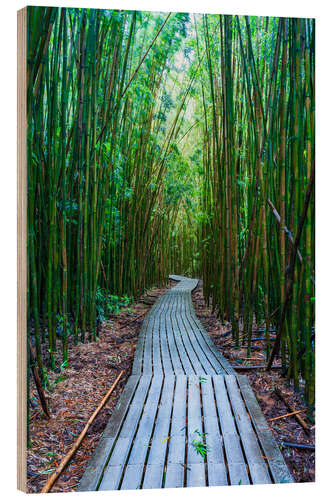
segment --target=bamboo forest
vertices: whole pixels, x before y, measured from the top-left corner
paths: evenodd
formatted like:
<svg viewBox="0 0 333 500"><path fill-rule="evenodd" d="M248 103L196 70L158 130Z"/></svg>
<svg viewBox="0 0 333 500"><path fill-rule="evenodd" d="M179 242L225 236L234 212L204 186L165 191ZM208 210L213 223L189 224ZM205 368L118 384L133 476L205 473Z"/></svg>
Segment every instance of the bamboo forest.
<svg viewBox="0 0 333 500"><path fill-rule="evenodd" d="M33 448L36 404L34 400L36 379L46 424L56 380L59 387L84 358L72 362L73 353L87 353L103 345L108 325L118 332L134 331L133 315L139 300L153 301L154 292L162 294L149 313L140 312L143 321L142 332L130 347L135 358L127 373L135 376L136 359L142 350L142 375L147 362L149 319L161 309L158 355L151 340L152 388L161 358L165 389L169 362L178 381L170 339L164 350L163 335L174 315L193 307L185 301L171 307L172 289L168 277L181 280L173 291L203 298L194 308L201 322L199 307L219 327L212 333L206 343L217 351L214 360L226 358L230 376L248 378L262 409L254 372L264 380L282 380L292 400L274 415L291 414L290 421L301 434L300 419L308 430L314 422L315 380L315 23L313 19L67 8L33 7L27 8L27 46L28 306L28 442ZM188 364L196 375L202 375L196 365L208 366L201 341L199 355L193 340L177 339L173 325L174 340L184 373ZM207 424L190 443L190 409L188 409L186 438L205 465L212 485ZM207 368L202 373L209 381L200 389L204 413L204 389L214 381L216 405L218 401L217 382ZM118 488L125 488L131 458L126 458ZM157 418L151 432L147 462L152 455ZM258 483L248 455L250 483ZM139 485L145 487L149 466L145 465ZM172 484L166 464L161 484ZM232 467L228 464L226 484L233 484ZM190 312L180 328L190 331ZM98 488L107 489L107 468ZM172 439L165 458L165 464L171 461ZM230 400L233 405L231 382L225 381ZM193 484L188 468L184 486ZM269 482L279 482L271 469ZM123 325L118 328L117 318L124 318ZM189 448L185 457L188 465L191 455ZM112 343L108 343L109 354L114 354Z"/></svg>

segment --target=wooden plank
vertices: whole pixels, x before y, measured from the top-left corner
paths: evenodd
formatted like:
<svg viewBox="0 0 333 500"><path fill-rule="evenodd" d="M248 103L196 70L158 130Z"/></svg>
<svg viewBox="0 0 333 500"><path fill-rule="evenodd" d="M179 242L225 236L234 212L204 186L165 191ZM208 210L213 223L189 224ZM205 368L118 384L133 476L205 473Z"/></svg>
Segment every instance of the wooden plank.
<svg viewBox="0 0 333 500"><path fill-rule="evenodd" d="M157 320L158 320L161 309L164 307L164 297L160 297L155 303L149 312L149 320L146 328L145 339L143 354L142 369L143 373L153 373L153 350L159 343L155 344L153 340L156 332L155 325ZM158 363L158 359L156 359L156 363ZM155 356L157 353L155 350Z"/></svg>
<svg viewBox="0 0 333 500"><path fill-rule="evenodd" d="M152 361L152 369L154 374L159 374L163 373L160 344L160 327L161 315L163 314L163 310L165 305L165 301L161 301L161 308L155 316L155 320L153 328L152 337L153 344L152 355L153 356Z"/></svg>
<svg viewBox="0 0 333 500"><path fill-rule="evenodd" d="M170 273L169 278L176 281L182 281L184 278L181 276L173 274L171 274Z"/></svg>
<svg viewBox="0 0 333 500"><path fill-rule="evenodd" d="M145 471L143 484L142 488L145 489L161 488L162 486L163 480L164 464L162 465L160 464L156 465L148 464L146 467Z"/></svg>
<svg viewBox="0 0 333 500"><path fill-rule="evenodd" d="M196 373L195 372L192 365L185 348L182 339L183 332L179 329L177 318L181 312L179 312L180 302L178 293L175 298L175 313L171 317L171 325L173 333L173 339L181 361L182 366L186 374Z"/></svg>
<svg viewBox="0 0 333 500"><path fill-rule="evenodd" d="M122 490L132 490L139 489L141 484L142 477L143 473L144 465L142 462L142 464L128 465L127 466L125 470L122 482L120 488Z"/></svg>
<svg viewBox="0 0 333 500"><path fill-rule="evenodd" d="M104 467L107 462L114 440L114 438L106 438L102 437L99 442L96 448L93 456L90 460L80 481L77 491L95 491L98 487L99 482L103 472Z"/></svg>
<svg viewBox="0 0 333 500"><path fill-rule="evenodd" d="M103 478L99 487L98 490L103 491L107 491L114 490L118 489L122 474L123 470L123 466L119 465L121 466L115 466L109 467L105 470ZM87 491L83 489L79 491Z"/></svg>
<svg viewBox="0 0 333 500"><path fill-rule="evenodd" d="M228 464L230 483L232 485L246 485L250 484L249 476L248 475L246 466L242 463L231 463L233 464Z"/></svg>
<svg viewBox="0 0 333 500"><path fill-rule="evenodd" d="M145 458L148 450L148 445L157 407L162 381L162 377L153 377L150 387L149 386L150 377L142 376L122 427L118 438L115 442L110 458L101 483L101 487L106 489L105 482L110 485L113 480L110 475L114 472L114 466L120 466L124 467L128 457L128 462L121 485L121 489L135 489L140 485ZM145 406L144 405L148 387L149 391ZM135 434L135 439L133 444L133 438Z"/></svg>
<svg viewBox="0 0 333 500"><path fill-rule="evenodd" d="M172 317L175 313L176 305L174 298L172 298L170 303L169 308L165 316L166 337L174 371L175 374L184 374L184 370L182 365L175 341L173 330L172 321Z"/></svg>
<svg viewBox="0 0 333 500"><path fill-rule="evenodd" d="M271 481L266 462L261 451L257 437L254 431L245 406L244 405L237 383L236 378L237 377L231 376L226 378L226 383L231 404L235 415L235 419L246 457L253 483L264 484L272 483Z"/></svg>
<svg viewBox="0 0 333 500"><path fill-rule="evenodd" d="M153 368L152 351L153 345L152 340L153 334L152 336L155 320L155 314L153 314L150 318L147 327L143 352L143 373L146 374L152 374Z"/></svg>
<svg viewBox="0 0 333 500"><path fill-rule="evenodd" d="M203 439L200 435L203 431L202 422L201 403L200 392L199 377L195 376L190 376L188 382L188 433L187 456L187 466L190 467L194 464L204 464L204 458L196 451L196 447L193 445L193 441L203 441Z"/></svg>
<svg viewBox="0 0 333 500"><path fill-rule="evenodd" d="M257 436L253 430L252 425L248 426L250 421L236 382L236 377L227 378L228 393L229 392L231 403L237 415L236 421L240 434L242 442L247 459L253 483L258 484L267 484L271 483L271 480L266 461L264 457L268 458L268 465L270 462L272 457L267 457L263 454L259 444Z"/></svg>
<svg viewBox="0 0 333 500"><path fill-rule="evenodd" d="M198 342L194 334L193 327L193 322L189 322L187 317L186 313L182 316L182 320L186 333L186 337L185 337L187 344L186 344L188 352L190 352L192 362L195 366L196 374L201 375L199 374L205 373L210 374L217 373L213 365L209 361L209 360L201 346Z"/></svg>
<svg viewBox="0 0 333 500"><path fill-rule="evenodd" d="M242 464L246 467L246 462L242 451L240 439L236 433L223 435L224 447L226 454L228 466L231 464Z"/></svg>
<svg viewBox="0 0 333 500"><path fill-rule="evenodd" d="M183 320L185 312L184 297L187 294L183 293L179 295L178 299L179 309L179 313L176 315L175 320L177 323L177 327L182 347L188 360L186 373L191 374L202 373L203 369L201 364L194 350L189 337L189 333L187 329L184 324Z"/></svg>
<svg viewBox="0 0 333 500"><path fill-rule="evenodd" d="M186 423L185 419L172 419L172 424L170 438L168 441L168 456L167 463L179 463L184 464L185 460L185 445L186 433L185 429Z"/></svg>
<svg viewBox="0 0 333 500"><path fill-rule="evenodd" d="M249 464L250 474L252 481L253 484L270 484L272 483L266 464L260 463L256 463L250 462Z"/></svg>
<svg viewBox="0 0 333 500"><path fill-rule="evenodd" d="M131 401L139 382L139 376L137 375L130 376L124 389L115 407L112 412L111 417L103 433L103 437L115 437L117 434L123 419L127 411Z"/></svg>
<svg viewBox="0 0 333 500"><path fill-rule="evenodd" d="M226 472L225 465L221 463L216 464L214 463L208 463L208 486L219 486L228 485L227 473Z"/></svg>
<svg viewBox="0 0 333 500"><path fill-rule="evenodd" d="M231 410L225 386L224 377L222 376L213 376L212 378L213 380L215 396L219 419L223 437L224 437L228 434L237 434L237 432L233 416Z"/></svg>
<svg viewBox="0 0 333 500"><path fill-rule="evenodd" d="M241 446L240 437L238 436L234 418L230 406L225 385L225 378L230 377L217 376L212 377L220 425L222 431L224 448L226 456L229 474L230 484L237 485L241 480L241 484L249 484L250 482L247 470L247 466Z"/></svg>
<svg viewBox="0 0 333 500"><path fill-rule="evenodd" d="M167 460L168 464L184 464L185 456L185 439L186 435L185 431L186 421L186 402L187 380L186 376L177 376L175 389L173 411L172 417L170 438L168 441L168 458ZM174 474L174 472L170 472L170 474Z"/></svg>
<svg viewBox="0 0 333 500"><path fill-rule="evenodd" d="M147 464L150 465L164 465L168 444L170 437L170 419L172 408L175 380L175 376L168 376L164 381L163 389L157 416L156 423L149 452Z"/></svg>
<svg viewBox="0 0 333 500"><path fill-rule="evenodd" d="M237 381L246 403L247 408L250 414L255 426L257 430L269 430L269 426L262 412L249 383L246 375L237 375Z"/></svg>
<svg viewBox="0 0 333 500"><path fill-rule="evenodd" d="M215 374L225 374L229 373L229 369L228 365L230 366L226 361L220 354L214 345L210 343L207 332L203 332L194 318L188 315L189 320L191 323L193 333L193 337L197 343L198 349L200 348L202 353L208 360L212 367L210 373Z"/></svg>
<svg viewBox="0 0 333 500"><path fill-rule="evenodd" d="M224 465L223 440L219 430L218 419L215 411L215 416L204 416L204 431L206 434L206 442L208 450L207 455L207 463L222 464ZM215 403L213 408L215 409ZM205 403L203 406L205 407Z"/></svg>
<svg viewBox="0 0 333 500"><path fill-rule="evenodd" d="M221 435L217 433L213 433L207 432L205 439L207 447L207 458L206 456L207 463L222 464L224 465L223 442ZM206 433L206 428L205 431Z"/></svg>
<svg viewBox="0 0 333 500"><path fill-rule="evenodd" d="M141 329L140 335L137 341L135 351L134 359L132 367L132 375L139 374L143 373L142 372L142 367L143 351L144 339L145 333Z"/></svg>
<svg viewBox="0 0 333 500"><path fill-rule="evenodd" d="M175 318L176 326L177 333L183 354L186 359L183 363L187 375L195 374L204 373L204 370L195 352L191 343L187 329L185 327L181 316L177 315Z"/></svg>
<svg viewBox="0 0 333 500"><path fill-rule="evenodd" d="M115 442L114 448L112 452L107 466L123 466L128 454L132 444L132 436L127 437L119 437Z"/></svg>
<svg viewBox="0 0 333 500"><path fill-rule="evenodd" d="M163 381L162 376L153 376L152 382L144 408L144 409L138 428L128 462L129 465L140 464L145 462L145 457L146 457L155 419Z"/></svg>
<svg viewBox="0 0 333 500"><path fill-rule="evenodd" d="M209 359L211 363L214 363L214 367L218 370L217 373L224 374L235 374L235 372L225 358L221 354L213 342L210 338L208 334L203 328L200 322L193 311L192 319L195 326L194 332L198 342Z"/></svg>
<svg viewBox="0 0 333 500"><path fill-rule="evenodd" d="M168 445L168 441L170 438L169 430L170 432L170 420L163 418L158 418L156 424L151 444L147 463L151 465L164 465L166 452Z"/></svg>
<svg viewBox="0 0 333 500"><path fill-rule="evenodd" d="M253 392L246 376L238 376L237 379L240 389L244 397L245 403L255 428L261 445L268 460L268 466L272 475L274 482L279 483L294 482L293 478L289 471L277 444L271 432Z"/></svg>
<svg viewBox="0 0 333 500"><path fill-rule="evenodd" d="M167 294L165 298L165 309L163 310L163 314L161 314L160 325L159 324L160 332L160 342L162 358L163 370L164 374L169 374L174 373L174 370L171 359L167 341L166 324L166 315L169 308L171 299L170 294Z"/></svg>
<svg viewBox="0 0 333 500"><path fill-rule="evenodd" d="M137 342L136 347L134 359L132 369L132 374L141 374L143 370L143 352L148 325L151 311L149 311L145 316L140 332Z"/></svg>
<svg viewBox="0 0 333 500"><path fill-rule="evenodd" d="M190 324L188 321L186 314L187 303L191 300L189 293L184 293L182 297L183 306L184 308L182 314L177 317L178 325L179 329L181 333L183 342L196 374L208 373L212 373L212 367L208 362L203 352L199 354L197 352L199 345L195 338L194 338L192 329Z"/></svg>
<svg viewBox="0 0 333 500"><path fill-rule="evenodd" d="M218 420L217 416L213 417L204 417L204 431L207 435L207 437L210 436L218 436L218 437L220 441L222 437L219 430Z"/></svg>
<svg viewBox="0 0 333 500"><path fill-rule="evenodd" d="M188 290L192 291L196 288L198 284L198 280L184 277L176 275L169 275L169 278L180 282L171 290L177 290L175 291L182 290Z"/></svg>
<svg viewBox="0 0 333 500"><path fill-rule="evenodd" d="M271 472L274 479L274 482L278 484L283 483L290 483L294 482L294 480L292 476L287 467L287 466L283 459L283 461L275 461L271 460L273 461L269 461L269 467Z"/></svg>
<svg viewBox="0 0 333 500"><path fill-rule="evenodd" d="M130 376L124 389L115 408L112 413L111 417L103 433L103 436L98 445L91 460L90 460L78 487L78 491L91 491L96 490L98 484L103 470L108 461L111 451L113 445L121 427L123 419L129 406L138 384L139 380L139 376ZM127 450L129 445L129 440L127 443ZM121 462L116 464L121 466ZM122 447L125 443L121 443ZM114 460L117 462L116 457Z"/></svg>
<svg viewBox="0 0 333 500"><path fill-rule="evenodd" d="M208 375L203 376L199 377L200 386L201 388L203 408L203 414L206 422L207 417L211 417L215 418L217 423L217 408L216 408L214 392L212 382L212 377Z"/></svg>
<svg viewBox="0 0 333 500"><path fill-rule="evenodd" d="M209 335L206 331L198 318L195 313L192 300L191 299L187 313L188 317L192 320L197 329L201 334L202 338L211 351L217 359L221 362L227 373L231 374L235 373L225 358L221 354L217 348Z"/></svg>
<svg viewBox="0 0 333 500"><path fill-rule="evenodd" d="M160 401L158 413L158 419L170 419L172 409L173 405L173 399L175 388L176 377L173 375L169 375L164 378L164 382L161 399Z"/></svg>
<svg viewBox="0 0 333 500"><path fill-rule="evenodd" d="M146 375L140 376L139 384L136 390L134 397L130 406L122 427L120 433L120 437L131 437L134 433L142 411L143 406L148 390L151 379L151 377Z"/></svg>
<svg viewBox="0 0 333 500"><path fill-rule="evenodd" d="M228 393L235 417L236 424L240 434L249 435L253 435L254 433L251 422L243 402L236 380L234 376L225 377L225 379Z"/></svg>
<svg viewBox="0 0 333 500"><path fill-rule="evenodd" d="M184 487L184 465L180 463L168 463L165 476L165 483L164 487L167 488L171 488Z"/></svg>
<svg viewBox="0 0 333 500"><path fill-rule="evenodd" d="M255 433L251 432L252 433L240 433L240 435L243 446L249 465L252 463L257 463L266 464L263 453L261 451L257 437Z"/></svg>
<svg viewBox="0 0 333 500"><path fill-rule="evenodd" d="M199 487L206 486L205 464L203 462L201 463L191 463L191 464L187 466L186 473L186 483L187 487Z"/></svg>

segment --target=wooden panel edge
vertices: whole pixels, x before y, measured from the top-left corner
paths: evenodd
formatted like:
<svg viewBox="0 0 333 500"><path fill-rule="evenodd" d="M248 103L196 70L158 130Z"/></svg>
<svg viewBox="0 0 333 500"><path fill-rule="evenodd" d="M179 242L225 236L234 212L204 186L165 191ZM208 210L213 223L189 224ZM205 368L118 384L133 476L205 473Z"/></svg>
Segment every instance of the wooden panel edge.
<svg viewBox="0 0 333 500"><path fill-rule="evenodd" d="M27 466L26 462L27 438L27 350L27 230L27 150L26 146L27 136L27 111L26 100L27 78L26 64L27 58L27 7L17 11L17 488L22 491L27 492Z"/></svg>

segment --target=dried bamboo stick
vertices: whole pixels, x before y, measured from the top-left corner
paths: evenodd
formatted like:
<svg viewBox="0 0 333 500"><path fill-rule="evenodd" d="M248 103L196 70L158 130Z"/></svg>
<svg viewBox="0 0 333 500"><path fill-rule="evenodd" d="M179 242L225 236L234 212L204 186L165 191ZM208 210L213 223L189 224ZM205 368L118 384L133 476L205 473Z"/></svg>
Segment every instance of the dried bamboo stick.
<svg viewBox="0 0 333 500"><path fill-rule="evenodd" d="M68 463L79 447L89 428L89 427L96 417L100 411L106 403L121 378L125 372L123 369L118 376L110 389L104 397L99 405L89 419L86 425L74 444L70 450L63 459L60 463L43 488L41 493L46 493L50 491L53 485L60 475Z"/></svg>
<svg viewBox="0 0 333 500"><path fill-rule="evenodd" d="M236 365L232 365L232 368L236 370L261 370L266 368L265 365L260 365L252 366L250 365L246 366ZM272 366L271 369L280 369L283 367L280 365L274 365L276 366Z"/></svg>
<svg viewBox="0 0 333 500"><path fill-rule="evenodd" d="M286 399L286 398L278 388L276 387L274 390L276 394L279 398L285 405L289 410L291 412L295 412L295 408L292 407ZM302 427L307 434L309 433L309 430L307 425L303 419L298 415L300 414L294 414L295 418Z"/></svg>
<svg viewBox="0 0 333 500"><path fill-rule="evenodd" d="M267 420L270 422L274 421L291 416L298 414L307 410L303 409L301 410L294 411L283 415L281 415Z"/></svg>
<svg viewBox="0 0 333 500"><path fill-rule="evenodd" d="M144 311L144 312L128 321L123 325L119 328L121 330L132 323L133 322L139 319L147 313L149 311Z"/></svg>

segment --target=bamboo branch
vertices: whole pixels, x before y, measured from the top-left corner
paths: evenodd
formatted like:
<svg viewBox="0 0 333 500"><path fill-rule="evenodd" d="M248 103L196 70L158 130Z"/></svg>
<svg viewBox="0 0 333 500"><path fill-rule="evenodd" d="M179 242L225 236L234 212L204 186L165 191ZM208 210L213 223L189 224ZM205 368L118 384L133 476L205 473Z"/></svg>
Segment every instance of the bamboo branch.
<svg viewBox="0 0 333 500"><path fill-rule="evenodd" d="M33 375L38 394L41 405L44 413L47 418L48 419L52 418L48 408L47 403L39 375L35 357L32 344L31 345L31 340L29 337L29 351L31 363L31 368Z"/></svg>
<svg viewBox="0 0 333 500"><path fill-rule="evenodd" d="M297 421L302 427L307 434L309 434L309 430L307 425L305 422L296 411L289 403L286 398L278 388L276 387L274 390L275 393L279 398L285 405L288 410L292 413L294 413L295 418Z"/></svg>
<svg viewBox="0 0 333 500"><path fill-rule="evenodd" d="M143 56L139 64L136 69L133 73L128 82L120 97L118 102L120 101L125 94L131 83L141 66L151 49L156 40L167 22L170 17L172 13L170 12L167 16L165 20L159 29L151 43Z"/></svg>
<svg viewBox="0 0 333 500"><path fill-rule="evenodd" d="M315 164L313 163L311 174L306 193L305 200L302 213L301 215L296 237L293 251L291 255L289 269L289 278L287 284L284 303L282 308L280 321L279 328L277 332L276 339L272 350L270 358L267 365L267 371L269 371L272 366L273 361L279 349L288 304L291 296L294 278L296 259L297 250L299 245L303 227L305 222L307 212L311 197L313 187L314 183L315 173Z"/></svg>
<svg viewBox="0 0 333 500"><path fill-rule="evenodd" d="M303 409L302 410L298 410L282 415L269 419L268 418L268 422L270 422L285 418L291 416L301 413L307 410Z"/></svg>
<svg viewBox="0 0 333 500"><path fill-rule="evenodd" d="M281 217L272 202L269 198L267 198L267 202L273 213L279 224L281 224ZM295 242L292 234L284 224L283 229L287 235L288 238L292 245L295 246ZM303 259L300 251L297 248L297 255L299 259L300 262L303 263Z"/></svg>

